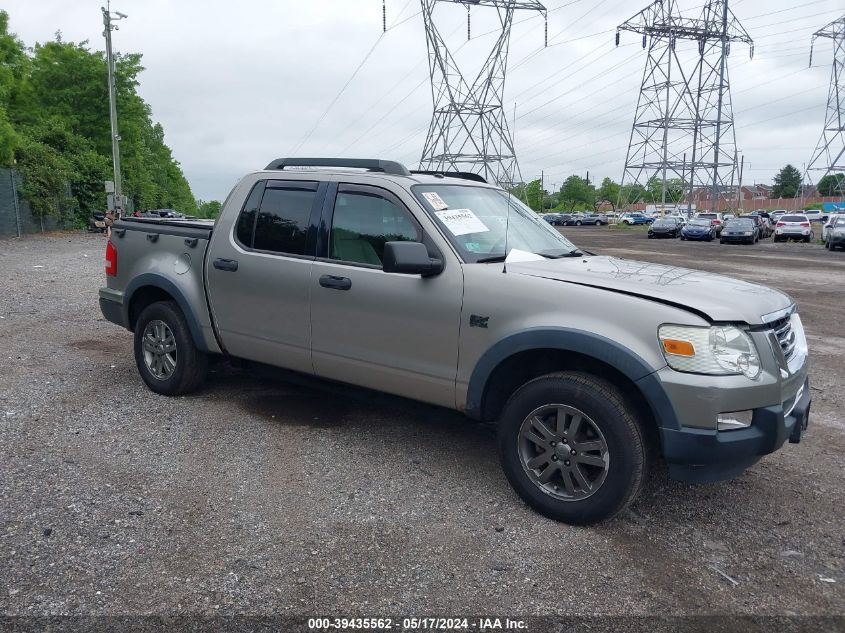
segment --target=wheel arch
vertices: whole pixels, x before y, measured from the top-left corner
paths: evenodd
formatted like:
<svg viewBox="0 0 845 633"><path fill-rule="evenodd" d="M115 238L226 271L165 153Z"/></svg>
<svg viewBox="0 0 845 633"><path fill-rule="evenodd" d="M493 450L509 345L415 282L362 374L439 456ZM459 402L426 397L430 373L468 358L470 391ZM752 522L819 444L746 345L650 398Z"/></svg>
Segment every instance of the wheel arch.
<svg viewBox="0 0 845 633"><path fill-rule="evenodd" d="M202 329L195 313L184 294L175 283L163 276L152 273L144 273L134 278L125 291L124 310L124 318L130 330L134 331L137 320L143 310L153 303L160 301L174 301L180 309L186 320L194 343L200 351L209 352L202 333Z"/></svg>
<svg viewBox="0 0 845 633"><path fill-rule="evenodd" d="M466 415L484 421L495 421L508 399L519 386L536 377L556 371L567 370L587 372L606 379L619 388L644 421L650 436L657 438L659 428L681 428L674 409L653 368L642 358L617 342L593 333L564 328L544 328L529 330L506 337L495 344L481 356L472 373L467 394Z"/></svg>

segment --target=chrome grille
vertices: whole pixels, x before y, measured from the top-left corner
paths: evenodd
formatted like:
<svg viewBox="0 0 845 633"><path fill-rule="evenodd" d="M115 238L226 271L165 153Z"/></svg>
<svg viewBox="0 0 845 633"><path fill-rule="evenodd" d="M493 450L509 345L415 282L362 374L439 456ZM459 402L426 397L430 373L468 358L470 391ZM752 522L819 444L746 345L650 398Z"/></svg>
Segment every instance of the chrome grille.
<svg viewBox="0 0 845 633"><path fill-rule="evenodd" d="M792 329L791 317L787 316L772 323L771 325L782 350L785 359L789 361L795 351L797 339L795 334Z"/></svg>

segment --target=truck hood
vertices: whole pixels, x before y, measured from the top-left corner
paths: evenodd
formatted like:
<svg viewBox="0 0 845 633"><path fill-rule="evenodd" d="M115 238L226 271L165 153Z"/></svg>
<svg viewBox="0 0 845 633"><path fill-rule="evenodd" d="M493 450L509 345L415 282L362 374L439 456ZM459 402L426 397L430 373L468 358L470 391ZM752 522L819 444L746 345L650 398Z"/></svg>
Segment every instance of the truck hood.
<svg viewBox="0 0 845 633"><path fill-rule="evenodd" d="M790 307L793 303L792 299L782 292L760 285L717 274L684 268L604 256L583 257L509 263L506 268L508 272L624 293L671 304L702 314L714 321L727 321L760 324L763 316Z"/></svg>

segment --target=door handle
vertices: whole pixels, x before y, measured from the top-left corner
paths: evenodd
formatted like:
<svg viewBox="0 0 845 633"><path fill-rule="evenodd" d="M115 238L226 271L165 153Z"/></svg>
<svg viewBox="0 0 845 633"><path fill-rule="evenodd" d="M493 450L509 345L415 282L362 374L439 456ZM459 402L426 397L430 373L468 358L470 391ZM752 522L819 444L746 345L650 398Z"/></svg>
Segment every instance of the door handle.
<svg viewBox="0 0 845 633"><path fill-rule="evenodd" d="M234 272L238 270L238 261L228 259L218 258L213 261L213 265L215 269L226 271Z"/></svg>
<svg viewBox="0 0 845 633"><path fill-rule="evenodd" d="M351 279L344 277L328 275L324 275L320 277L319 282L322 287L341 290L349 290L352 285Z"/></svg>

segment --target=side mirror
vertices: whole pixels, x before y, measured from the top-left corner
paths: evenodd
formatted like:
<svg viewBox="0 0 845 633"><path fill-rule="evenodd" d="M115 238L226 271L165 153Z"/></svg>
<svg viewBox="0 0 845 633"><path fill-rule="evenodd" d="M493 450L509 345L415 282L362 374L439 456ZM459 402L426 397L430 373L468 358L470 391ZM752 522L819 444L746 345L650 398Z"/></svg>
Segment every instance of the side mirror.
<svg viewBox="0 0 845 633"><path fill-rule="evenodd" d="M388 273L419 274L425 277L439 274L443 269L443 262L439 259L429 257L427 248L423 243L406 241L385 242L383 261L383 270Z"/></svg>

